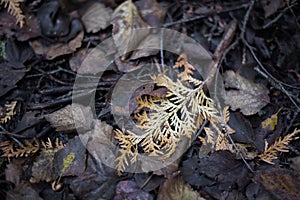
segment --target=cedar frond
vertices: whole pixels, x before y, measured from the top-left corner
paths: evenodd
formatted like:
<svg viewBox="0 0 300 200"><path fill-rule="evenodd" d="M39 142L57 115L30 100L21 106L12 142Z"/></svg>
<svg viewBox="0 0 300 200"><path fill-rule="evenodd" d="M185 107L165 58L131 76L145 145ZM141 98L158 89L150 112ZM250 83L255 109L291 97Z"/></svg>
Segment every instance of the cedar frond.
<svg viewBox="0 0 300 200"><path fill-rule="evenodd" d="M174 69L183 67L183 72L179 73L178 76L180 78L183 80L187 80L187 79L189 76L194 74L195 67L188 62L186 54L182 53L183 54L180 54L177 60L177 61L173 67Z"/></svg>
<svg viewBox="0 0 300 200"><path fill-rule="evenodd" d="M0 4L4 4L4 7L7 8L8 12L9 13L14 16L15 16L17 20L17 25L18 23L21 28L24 26L25 20L25 16L24 16L20 7L20 3L24 1L22 0L0 0Z"/></svg>
<svg viewBox="0 0 300 200"><path fill-rule="evenodd" d="M134 116L139 123L138 127L143 131L143 135L139 135L130 131L126 131L123 133L117 129L116 132L115 139L119 141L120 150L119 151L120 156L116 160L116 165L117 169L122 171L127 166L135 161L138 152L137 147L142 147L143 153L147 153L149 156L156 157L161 160L168 158L174 153L176 149L181 137L191 138L192 136L198 129L201 124L196 123L204 119L211 120L217 112L214 106L214 101L206 96L203 90L203 84L196 85L196 88L190 88L184 85L179 79L175 82L165 75L161 74L160 75L152 77L157 86L161 87L162 86L167 88L168 90L166 97L161 98L148 95L136 99L139 106L138 110L142 110L142 112Z"/></svg>
<svg viewBox="0 0 300 200"><path fill-rule="evenodd" d="M265 149L263 153L257 156L262 160L270 164L274 164L273 160L277 159L278 158L277 153L280 152L288 152L289 150L288 146L289 142L297 138L294 137L296 134L300 132L300 130L295 129L292 133L289 134L282 138L283 137L279 137L271 146L269 146L267 141L265 141Z"/></svg>
<svg viewBox="0 0 300 200"><path fill-rule="evenodd" d="M4 113L3 112L3 117L0 118L0 123L3 124L1 123L6 123L8 121L16 114L15 110L16 104L17 106L17 101L13 101L10 103L7 102L4 107L5 107L5 110L3 111Z"/></svg>
<svg viewBox="0 0 300 200"><path fill-rule="evenodd" d="M3 151L2 157L9 157L7 158L14 157L23 157L23 156L27 157L28 155L36 153L40 148L40 146L38 141L35 137L34 139L34 143L29 142L31 141L26 140L24 141L25 145L20 143L17 145L20 147L15 148L15 146L14 142L10 141L5 141L0 143L1 150ZM46 142L41 141L42 145L42 148L43 146L45 150L59 150L63 148L64 148L64 144L56 138L55 145L54 147L50 139L48 137L48 141Z"/></svg>
<svg viewBox="0 0 300 200"><path fill-rule="evenodd" d="M55 149L59 150L65 147L66 146L62 143L63 142L58 140L60 139L56 138L55 142L55 146L53 145L49 137L48 137L46 142L42 141L41 142L43 147L45 147L43 148L47 150L50 149Z"/></svg>
<svg viewBox="0 0 300 200"><path fill-rule="evenodd" d="M25 140L25 145L21 144L19 144L20 148L14 148L14 144L13 143L9 141L5 141L0 143L0 147L2 147L2 151L3 151L2 157L21 157L25 156L26 157L31 154L36 153L39 149L40 147L38 142L36 138L34 138L34 143L32 143L27 140Z"/></svg>

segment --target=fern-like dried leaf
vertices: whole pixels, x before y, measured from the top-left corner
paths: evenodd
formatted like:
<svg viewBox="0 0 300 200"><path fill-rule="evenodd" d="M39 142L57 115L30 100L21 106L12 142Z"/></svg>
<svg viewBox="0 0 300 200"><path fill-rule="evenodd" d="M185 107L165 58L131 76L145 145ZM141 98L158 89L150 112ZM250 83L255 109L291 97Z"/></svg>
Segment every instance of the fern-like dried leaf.
<svg viewBox="0 0 300 200"><path fill-rule="evenodd" d="M39 149L40 148L39 143L35 137L34 139L34 143L32 143L27 140L25 140L25 145L21 144L19 144L20 148L18 148L14 149L14 144L11 142L6 141L1 143L0 145L2 148L3 152L2 157L21 157L25 156L26 157L31 154L36 153Z"/></svg>
<svg viewBox="0 0 300 200"><path fill-rule="evenodd" d="M24 16L20 7L20 3L24 1L22 0L0 0L0 4L3 4L4 6L11 15L15 16L17 20L17 24L22 28L24 26L25 20L25 16Z"/></svg>
<svg viewBox="0 0 300 200"><path fill-rule="evenodd" d="M117 130L115 138L118 140L121 148L119 152L122 155L116 159L118 169L122 170L129 164L128 160L135 161L137 148L136 146L140 145L145 153L163 160L170 157L175 151L179 142L181 137L191 138L194 133L196 132L200 125L198 122L204 119L211 119L216 113L214 106L213 100L207 97L202 89L203 85L200 83L196 89L192 89L186 86L178 79L175 83L168 77L164 75L159 75L153 78L157 85L166 87L168 90L168 94L163 98L149 96L137 98L137 102L140 110L144 109L141 114L136 114L135 117L139 123L138 127L143 130L144 135L138 135L130 131L122 132ZM133 160L129 157L133 155Z"/></svg>
<svg viewBox="0 0 300 200"><path fill-rule="evenodd" d="M300 132L300 130L295 129L292 133L289 134L282 138L283 137L279 137L273 144L269 146L267 141L265 141L265 149L263 153L257 156L261 159L261 160L270 164L274 164L273 160L274 160L278 158L277 153L280 152L289 152L288 143L297 138L293 137Z"/></svg>
<svg viewBox="0 0 300 200"><path fill-rule="evenodd" d="M3 117L0 118L0 123L3 124L1 123L6 123L8 121L16 114L15 110L16 104L17 106L17 101L13 101L10 103L7 102L5 105L5 110L3 112Z"/></svg>

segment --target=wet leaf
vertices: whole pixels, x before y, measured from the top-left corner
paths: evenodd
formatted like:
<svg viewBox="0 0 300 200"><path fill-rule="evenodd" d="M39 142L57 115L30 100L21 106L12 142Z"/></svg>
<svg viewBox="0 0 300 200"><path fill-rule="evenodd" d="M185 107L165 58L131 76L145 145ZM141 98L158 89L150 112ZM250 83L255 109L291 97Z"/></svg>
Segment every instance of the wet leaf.
<svg viewBox="0 0 300 200"><path fill-rule="evenodd" d="M176 178L171 178L167 179L165 183L161 186L158 196L157 200L192 200L190 199L197 200L205 200L204 198L200 196L200 194L192 189L190 185L184 183L184 182L181 177L174 177Z"/></svg>
<svg viewBox="0 0 300 200"><path fill-rule="evenodd" d="M84 35L84 31L81 31L76 37L68 42L69 43L62 42L51 44L44 44L44 41L36 40L35 40L31 42L31 46L36 54L42 55L46 57L46 59L51 60L59 56L72 53L78 48L81 47L82 42Z"/></svg>
<svg viewBox="0 0 300 200"><path fill-rule="evenodd" d="M112 12L111 8L107 7L105 7L102 3L98 3L96 2L92 4L84 14L82 17L82 20L87 32L90 33L90 32L95 33L102 29L105 29L109 24L112 13Z"/></svg>
<svg viewBox="0 0 300 200"><path fill-rule="evenodd" d="M240 109L244 115L251 115L255 114L261 110L265 106L266 106L269 101L268 90L265 86L261 84L255 83L230 70L227 70L224 75L225 86L228 90L225 91L224 99L226 104L230 105L232 110Z"/></svg>
<svg viewBox="0 0 300 200"><path fill-rule="evenodd" d="M149 30L140 30L136 31L135 29L148 27L148 24L145 23L139 14L138 10L132 0L127 0L118 7L114 11L111 22L113 25L113 38L116 45L119 51L119 56L125 59L127 55L126 54L127 52L136 48L140 41L144 39L144 37L148 34Z"/></svg>

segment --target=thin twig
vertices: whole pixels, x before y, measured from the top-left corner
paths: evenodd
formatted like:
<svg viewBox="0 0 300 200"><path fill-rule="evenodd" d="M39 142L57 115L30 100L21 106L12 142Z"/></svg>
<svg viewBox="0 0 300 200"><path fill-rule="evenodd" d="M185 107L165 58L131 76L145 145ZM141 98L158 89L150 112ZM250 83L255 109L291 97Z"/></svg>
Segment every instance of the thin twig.
<svg viewBox="0 0 300 200"><path fill-rule="evenodd" d="M252 55L258 64L260 68L256 67L253 69L256 71L261 75L267 79L274 87L282 91L290 100L295 106L296 107L298 112L300 112L300 107L297 105L300 104L300 100L295 96L285 89L283 85L280 83L275 81L272 77L267 75L268 74L264 72L260 69L263 69L265 72L266 70L259 60L258 59L253 51L251 46L248 44L250 47L250 51ZM294 96L295 100L293 98ZM294 101L296 100L297 102Z"/></svg>
<svg viewBox="0 0 300 200"><path fill-rule="evenodd" d="M208 15L202 15L193 17L186 19L184 19L172 22L164 24L163 27L168 27L178 24L190 22L205 18L209 16L210 15L215 14L219 14L233 11L248 7L248 4L241 4L241 5L234 7L229 8L221 10L222 11L213 11L209 13L206 14Z"/></svg>

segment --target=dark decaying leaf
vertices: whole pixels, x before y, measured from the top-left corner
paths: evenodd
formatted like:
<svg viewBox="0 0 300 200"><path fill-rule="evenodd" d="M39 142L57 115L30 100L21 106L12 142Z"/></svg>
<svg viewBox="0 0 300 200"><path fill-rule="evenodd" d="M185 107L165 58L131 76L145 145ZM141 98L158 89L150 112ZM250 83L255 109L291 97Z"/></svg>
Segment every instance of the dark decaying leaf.
<svg viewBox="0 0 300 200"><path fill-rule="evenodd" d="M79 137L72 138L74 139L69 140L65 147L57 152L54 157L54 163L56 167L57 165L57 170L60 174L62 176L78 176L82 174L85 170L86 164L86 150L81 141Z"/></svg>
<svg viewBox="0 0 300 200"><path fill-rule="evenodd" d="M13 69L13 66L8 64L9 63L2 63L4 64L0 64L0 71L1 69L0 78L0 96L2 96L15 87L15 84L22 79L25 74L25 70L19 70Z"/></svg>
<svg viewBox="0 0 300 200"><path fill-rule="evenodd" d="M26 135L34 137L37 131L36 132L34 124L38 124L42 118L42 116L40 116L38 111L27 111L22 117L20 121L19 120L16 129L15 127L15 132L22 131L23 129L22 135Z"/></svg>
<svg viewBox="0 0 300 200"><path fill-rule="evenodd" d="M31 48L25 43L18 42L13 40L9 40L6 44L5 50L6 54L6 58L10 65L11 65L16 69L20 69L25 68L24 63L33 56L33 52Z"/></svg>
<svg viewBox="0 0 300 200"><path fill-rule="evenodd" d="M154 199L152 195L146 192L139 188L139 187L136 183L136 182L129 180L125 181L120 181L117 185L116 191L116 195L114 198L114 200L133 199L141 199L150 200Z"/></svg>
<svg viewBox="0 0 300 200"><path fill-rule="evenodd" d="M228 123L229 123L230 127L236 131L235 133L231 135L233 139L237 142L242 143L253 144L254 140L254 132L252 128L252 126L249 120L243 116L240 112L234 112L230 113L230 119Z"/></svg>
<svg viewBox="0 0 300 200"><path fill-rule="evenodd" d="M87 161L87 168L85 172L81 175L77 177L71 182L70 187L76 196L81 199L89 199L93 200L102 199L112 199L115 192L116 182L118 181L118 177L116 176L115 171L103 165L97 161L89 154Z"/></svg>
<svg viewBox="0 0 300 200"><path fill-rule="evenodd" d="M158 198L156 199L161 200L192 200L190 199L197 200L206 200L202 197L201 197L199 193L191 188L191 186L185 183L184 182L181 177L172 177L168 179L167 179L163 185L161 187L159 191Z"/></svg>
<svg viewBox="0 0 300 200"><path fill-rule="evenodd" d="M6 199L9 200L14 200L18 199L23 200L42 200L44 199L40 197L38 191L37 191L30 185L26 183L23 183L19 185L12 190L7 192L7 196Z"/></svg>
<svg viewBox="0 0 300 200"><path fill-rule="evenodd" d="M0 33L4 33L8 35L9 36L13 36L15 35L19 41L25 41L40 36L41 34L39 23L37 19L34 15L26 15L26 22L22 29L17 25L15 21L15 17L11 15L4 10L3 10L1 11L0 12L0 28L1 26Z"/></svg>
<svg viewBox="0 0 300 200"><path fill-rule="evenodd" d="M296 200L300 199L300 190L299 192L300 184L300 179L299 174L295 173L294 171L278 167L274 167L272 168L266 168L262 170L257 173L256 174L255 180L262 184L265 189L275 197L278 199L283 199Z"/></svg>
<svg viewBox="0 0 300 200"><path fill-rule="evenodd" d="M112 12L111 8L107 7L101 3L95 2L88 8L88 9L84 14L82 17L82 21L84 25L86 30L89 34L89 32L95 33L99 31L101 29L105 29L109 24L112 13Z"/></svg>
<svg viewBox="0 0 300 200"><path fill-rule="evenodd" d="M232 110L240 109L244 115L251 115L255 114L260 111L263 107L267 105L269 101L268 90L265 86L261 84L255 83L230 70L227 70L224 75L225 87L229 89L226 90L224 98L227 105L230 105Z"/></svg>
<svg viewBox="0 0 300 200"><path fill-rule="evenodd" d="M190 184L196 186L202 186L204 191L208 193L215 198L220 199L224 193L231 194L235 196L243 196L241 192L250 181L250 177L248 175L248 170L242 161L236 159L235 155L227 151L219 151L212 153L209 157L205 157L200 159L196 157L192 157L187 160L183 162L182 168L180 170L185 181Z"/></svg>
<svg viewBox="0 0 300 200"><path fill-rule="evenodd" d="M164 178L161 176L157 176L147 173L136 173L134 176L135 181L137 185L141 188L143 188L144 191L149 192L155 190L157 188L164 182L165 178Z"/></svg>

